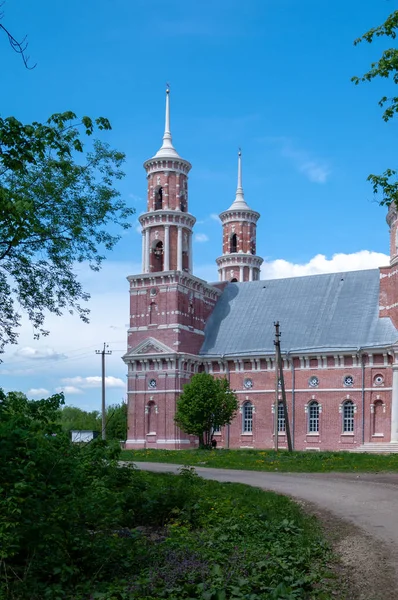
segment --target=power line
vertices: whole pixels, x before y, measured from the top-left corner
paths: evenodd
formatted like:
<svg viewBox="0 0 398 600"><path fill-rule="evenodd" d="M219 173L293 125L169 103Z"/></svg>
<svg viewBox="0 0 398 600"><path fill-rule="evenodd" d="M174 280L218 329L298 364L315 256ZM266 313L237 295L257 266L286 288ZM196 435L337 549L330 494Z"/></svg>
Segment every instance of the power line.
<svg viewBox="0 0 398 600"><path fill-rule="evenodd" d="M106 414L105 391L105 355L111 355L112 351L105 349L110 346L104 342L103 350L96 350L95 353L101 355L102 373L102 432L102 439L105 440L106 438Z"/></svg>

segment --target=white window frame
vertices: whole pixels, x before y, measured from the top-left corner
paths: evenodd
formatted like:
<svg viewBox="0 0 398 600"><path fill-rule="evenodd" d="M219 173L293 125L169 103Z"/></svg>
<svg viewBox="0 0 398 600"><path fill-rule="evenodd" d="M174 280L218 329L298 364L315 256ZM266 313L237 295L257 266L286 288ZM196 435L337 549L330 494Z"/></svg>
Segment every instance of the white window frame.
<svg viewBox="0 0 398 600"><path fill-rule="evenodd" d="M308 433L314 434L315 433L319 433L319 423L320 407L319 403L315 400L311 400L308 405L308 414L307 427ZM316 411L316 414L314 416L313 411Z"/></svg>
<svg viewBox="0 0 398 600"><path fill-rule="evenodd" d="M253 433L253 419L254 409L253 405L249 400L243 404L242 411L242 433Z"/></svg>
<svg viewBox="0 0 398 600"><path fill-rule="evenodd" d="M282 402L278 402L278 433L285 433L286 431L286 423L284 406Z"/></svg>
<svg viewBox="0 0 398 600"><path fill-rule="evenodd" d="M355 406L353 400L344 400L342 408L342 425L343 433L348 434L354 434L355 423L354 419L355 411Z"/></svg>

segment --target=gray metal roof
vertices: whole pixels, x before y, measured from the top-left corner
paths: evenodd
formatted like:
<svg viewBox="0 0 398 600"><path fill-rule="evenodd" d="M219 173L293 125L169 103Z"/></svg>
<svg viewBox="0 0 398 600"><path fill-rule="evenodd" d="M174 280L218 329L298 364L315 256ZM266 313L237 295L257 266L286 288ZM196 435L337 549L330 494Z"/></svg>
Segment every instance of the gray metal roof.
<svg viewBox="0 0 398 600"><path fill-rule="evenodd" d="M388 346L398 341L398 333L389 318L379 318L379 295L380 275L379 269L240 283L229 283L218 301L205 329L205 338L200 355L237 355L274 354L274 322L279 320L282 334L281 341L282 351L307 352L329 351Z"/></svg>

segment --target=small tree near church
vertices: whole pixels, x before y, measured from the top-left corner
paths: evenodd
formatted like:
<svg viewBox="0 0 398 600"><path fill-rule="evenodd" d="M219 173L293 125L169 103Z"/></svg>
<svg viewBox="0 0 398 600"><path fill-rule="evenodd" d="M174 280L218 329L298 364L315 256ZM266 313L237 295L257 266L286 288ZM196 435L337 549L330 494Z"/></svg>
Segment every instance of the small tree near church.
<svg viewBox="0 0 398 600"><path fill-rule="evenodd" d="M183 392L177 402L177 408L175 416L175 422L183 431L199 438L199 448L210 448L214 432L221 427L231 423L238 410L238 398L230 388L228 381L224 378L215 378L211 375L206 373L200 373L193 376L190 383L184 386Z"/></svg>

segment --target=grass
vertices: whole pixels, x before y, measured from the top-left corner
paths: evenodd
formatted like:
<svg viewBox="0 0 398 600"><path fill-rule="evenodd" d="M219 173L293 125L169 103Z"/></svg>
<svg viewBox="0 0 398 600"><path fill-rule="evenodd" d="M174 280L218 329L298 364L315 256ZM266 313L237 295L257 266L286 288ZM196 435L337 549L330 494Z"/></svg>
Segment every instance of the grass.
<svg viewBox="0 0 398 600"><path fill-rule="evenodd" d="M121 459L127 461L139 461L169 463L196 466L245 470L313 473L318 472L398 472L398 454L382 455L362 453L338 452L294 452L266 450L222 450L123 450Z"/></svg>
<svg viewBox="0 0 398 600"><path fill-rule="evenodd" d="M226 484L204 480L196 475L193 469L183 468L180 475L137 473L146 483L146 491L142 498L142 507L136 517L138 522L152 524L141 541L141 547L145 555L144 563L137 569L123 582L116 582L111 594L103 597L108 598L149 600L164 598L171 600L229 600L246 598L252 600L332 600L337 582L331 578L328 570L332 557L315 518L304 514L300 507L288 498L241 484Z"/></svg>

